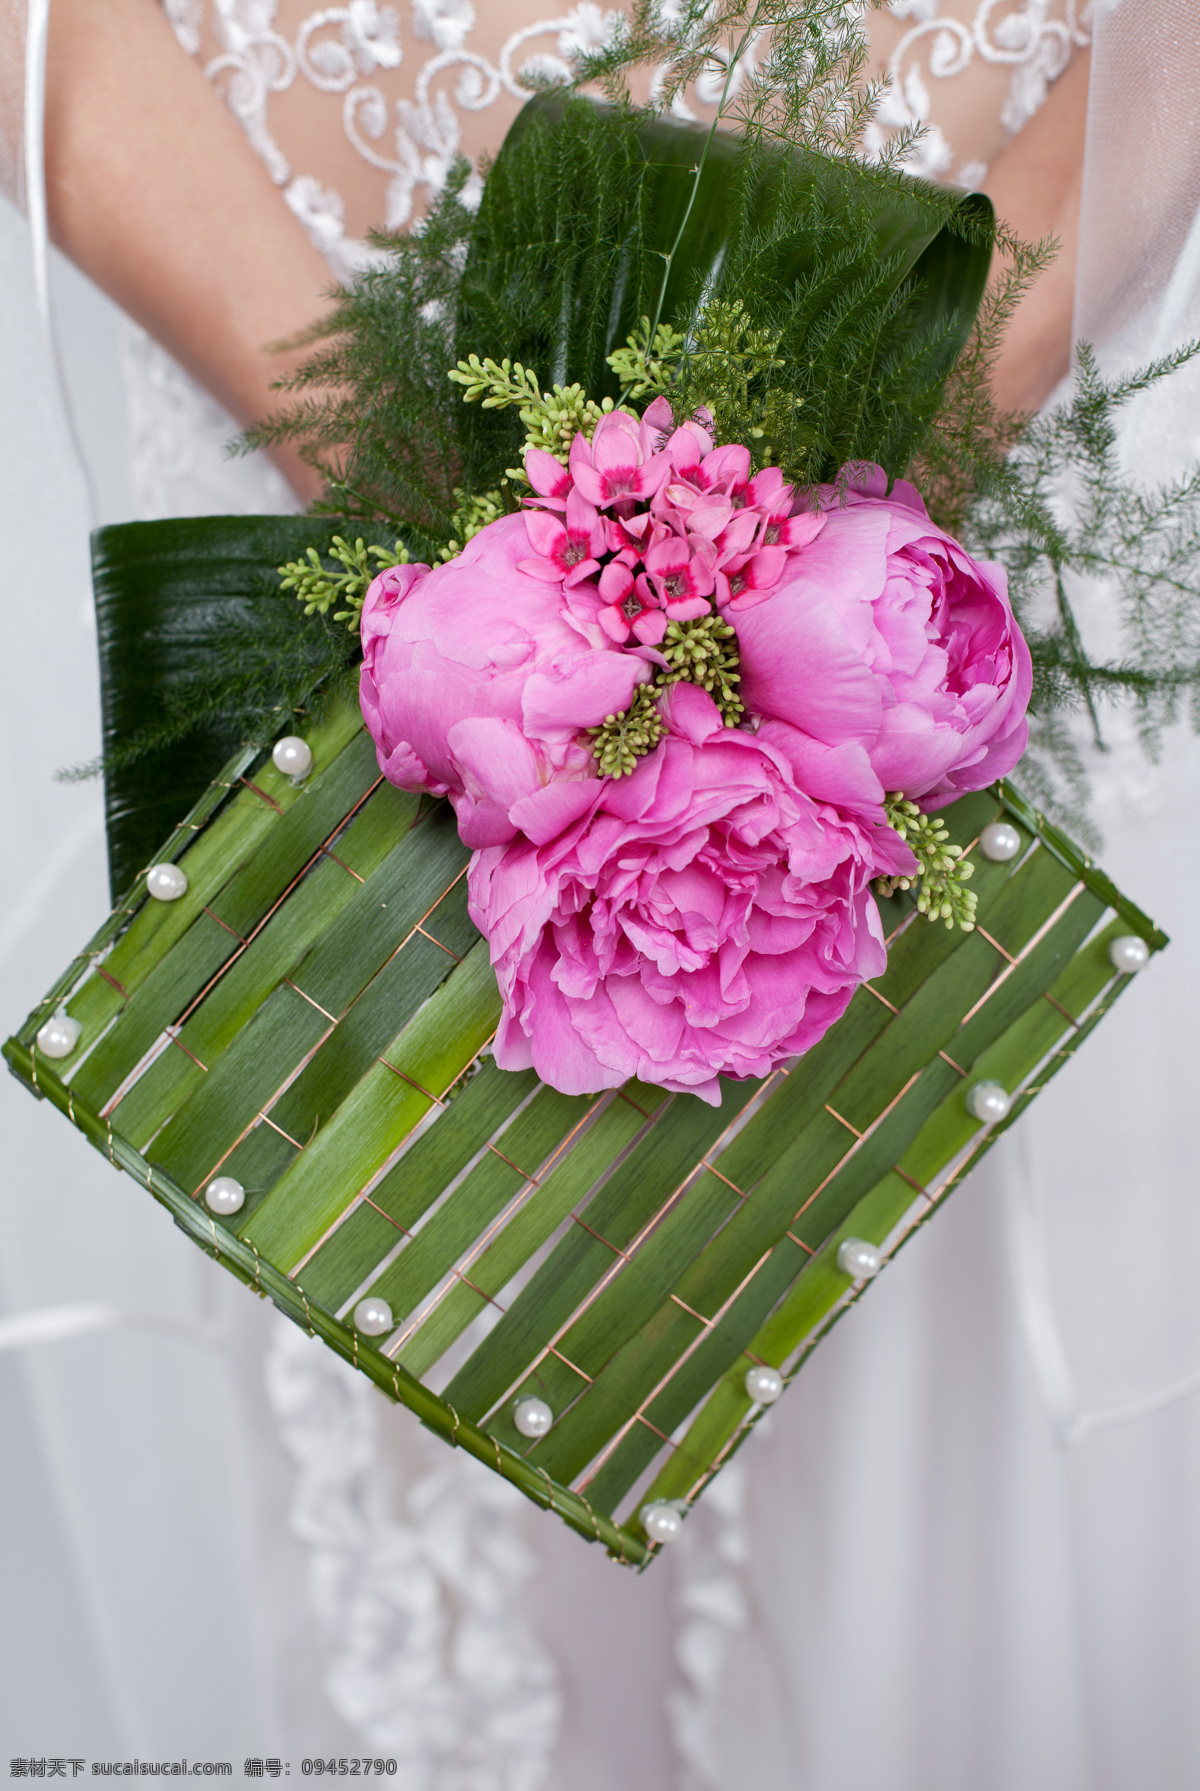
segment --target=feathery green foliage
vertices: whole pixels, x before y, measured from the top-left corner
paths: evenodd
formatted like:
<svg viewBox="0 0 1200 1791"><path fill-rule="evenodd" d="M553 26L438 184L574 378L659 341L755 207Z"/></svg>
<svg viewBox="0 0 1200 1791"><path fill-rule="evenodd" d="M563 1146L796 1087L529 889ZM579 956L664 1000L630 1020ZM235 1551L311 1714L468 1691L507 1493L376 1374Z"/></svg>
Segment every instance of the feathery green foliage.
<svg viewBox="0 0 1200 1791"><path fill-rule="evenodd" d="M630 74L643 66L656 69L655 104L669 112L699 80L725 73L716 119L732 121L748 145L803 144L828 157L852 155L876 109L880 86L863 80L868 54L858 9L833 0L678 0L668 9L658 0L635 0L605 45L579 59L576 73L581 86L597 82L615 103L628 102ZM897 138L888 159L899 163L913 140L911 134Z"/></svg>
<svg viewBox="0 0 1200 1791"><path fill-rule="evenodd" d="M1042 793L1055 796L1055 775L1066 787L1055 803L1060 810L1083 795L1085 781L1077 746L1059 718L1074 712L1086 715L1094 741L1103 746L1103 707L1122 701L1133 705L1146 746L1153 752L1162 727L1187 711L1200 723L1200 468L1155 489L1143 487L1123 471L1118 448L1118 415L1134 397L1200 354L1199 341L1124 378L1105 381L1087 344L1077 349L1074 395L1070 401L1029 421L1003 463L984 465L962 531L973 552L1005 563L1010 594L1033 658L1033 756L1023 763L1023 776L1041 760ZM1112 618L1119 623L1120 643L1116 653L1092 652L1076 610L1081 584L1097 585Z"/></svg>
<svg viewBox="0 0 1200 1791"><path fill-rule="evenodd" d="M292 346L311 346L314 352L279 385L294 401L247 432L240 443L243 452L292 440L326 478L326 497L313 508L319 513L382 520L401 532L414 558L431 558L452 534L463 470L458 399L445 375L453 360L454 326L462 268L475 218L461 198L470 167L462 160L420 230L407 235L374 235L379 262L363 271L353 289L341 291L331 313Z"/></svg>

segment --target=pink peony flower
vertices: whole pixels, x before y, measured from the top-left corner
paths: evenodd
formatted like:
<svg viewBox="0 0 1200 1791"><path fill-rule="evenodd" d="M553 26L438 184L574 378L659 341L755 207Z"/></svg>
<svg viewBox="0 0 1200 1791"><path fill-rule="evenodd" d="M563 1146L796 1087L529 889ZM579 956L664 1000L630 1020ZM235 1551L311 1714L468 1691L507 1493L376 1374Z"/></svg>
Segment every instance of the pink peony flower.
<svg viewBox="0 0 1200 1791"><path fill-rule="evenodd" d="M625 779L549 787L511 810L523 837L478 853L469 872L470 912L489 944L505 1007L493 1050L501 1068L528 1068L565 1093L588 1093L620 1085L631 1075L717 1103L719 1076L763 1076L780 1061L810 1048L844 1011L858 983L885 968L880 919L867 887L872 876L912 870L912 856L878 811L855 807L855 765L843 781L850 801L844 812L799 790L787 750L793 730L778 724L755 735L723 728L715 703L696 686L681 683L665 703L672 734Z"/></svg>
<svg viewBox="0 0 1200 1791"><path fill-rule="evenodd" d="M525 516L511 516L488 525L453 561L433 569L421 564L389 569L372 582L363 607L360 701L384 776L401 787L451 796L463 841L473 848L504 843L517 832L507 811L556 779L593 780L594 760L578 735L628 705L636 685L651 676L651 668L635 656L585 639L564 613L562 584L528 574L519 563L530 553Z"/></svg>
<svg viewBox="0 0 1200 1791"><path fill-rule="evenodd" d="M824 749L849 747L863 756L878 793L898 791L933 808L1010 772L1025 748L1028 731L1025 715L1032 683L1030 654L1008 602L1005 573L999 565L977 562L932 522L916 489L899 480L888 495L885 474L877 467L862 469L861 487L841 498L831 490L824 492L824 526L768 594L736 615L742 677L741 694L749 713L788 721L806 736L814 763Z"/></svg>

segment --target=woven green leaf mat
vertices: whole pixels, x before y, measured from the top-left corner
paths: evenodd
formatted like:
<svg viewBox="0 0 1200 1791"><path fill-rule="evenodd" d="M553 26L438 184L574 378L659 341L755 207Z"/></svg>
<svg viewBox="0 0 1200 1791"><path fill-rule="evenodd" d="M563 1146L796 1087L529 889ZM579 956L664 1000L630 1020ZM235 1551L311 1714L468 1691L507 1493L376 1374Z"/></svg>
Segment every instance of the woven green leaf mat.
<svg viewBox="0 0 1200 1791"><path fill-rule="evenodd" d="M866 1285L838 1268L839 1245L856 1237L894 1254L1066 1061L1128 982L1109 961L1112 939L1135 934L1157 951L1167 939L1006 783L948 808L951 837L967 845L998 816L1017 826L1023 849L1007 864L976 856L980 927L970 935L926 923L905 894L882 902L889 967L807 1057L761 1082L724 1082L720 1109L637 1082L596 1097L565 1097L528 1074L499 1072L487 1052L500 1007L486 949L466 914L466 861L449 806L399 792L383 780L356 708L344 706L309 734L314 768L295 784L251 748L234 756L158 854L187 873L187 893L171 902L148 898L144 873L4 1050L12 1071L151 1193L204 1251L367 1374L385 1394L630 1565L654 1556L637 1513L652 1499L693 1501L762 1415L746 1390L746 1370L765 1362L790 1377ZM1004 1124L981 1125L965 1098L978 1081L997 1081L1015 1098ZM71 1055L51 1060L35 1045L40 1026L63 1012L82 1028ZM247 1190L243 1209L222 1221L202 1198L215 1175L233 1176ZM386 1336L362 1336L350 1315L367 1294L387 1301L395 1324ZM554 1413L547 1435L530 1441L514 1425L514 1404L532 1393Z"/></svg>

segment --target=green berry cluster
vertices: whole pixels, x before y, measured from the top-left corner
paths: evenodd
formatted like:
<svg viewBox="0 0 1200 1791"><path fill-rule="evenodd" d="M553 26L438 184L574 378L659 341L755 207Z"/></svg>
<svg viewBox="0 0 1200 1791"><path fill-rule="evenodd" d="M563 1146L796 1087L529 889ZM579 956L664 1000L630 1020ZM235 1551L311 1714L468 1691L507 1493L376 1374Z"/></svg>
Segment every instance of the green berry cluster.
<svg viewBox="0 0 1200 1791"><path fill-rule="evenodd" d="M340 572L330 571L313 545L308 548L305 559L286 563L278 568L281 579L281 591L291 591L305 606L305 615L327 614L334 602L342 605L333 615L333 621L346 621L351 632L357 632L366 591L379 572L389 567L409 563L409 553L398 539L391 550L375 545L367 547L361 537L351 546L340 536L333 536L327 557L342 567Z"/></svg>
<svg viewBox="0 0 1200 1791"><path fill-rule="evenodd" d="M877 887L884 896L917 886L917 909L932 922L942 919L948 929L974 930L977 895L964 887L975 867L963 857L963 848L950 843L948 831L936 818L923 814L916 804L897 792L885 798L885 813L889 824L900 834L918 858L918 876L878 879Z"/></svg>
<svg viewBox="0 0 1200 1791"><path fill-rule="evenodd" d="M669 394L676 383L679 364L687 346L687 338L669 325L659 323L651 338L650 318L643 314L638 329L628 337L626 346L607 356L607 363L626 387L625 397L636 399L655 394Z"/></svg>
<svg viewBox="0 0 1200 1791"><path fill-rule="evenodd" d="M445 563L460 554L467 543L491 523L508 513L504 492L498 488L478 496L469 496L463 488L455 488L454 495L457 506L452 521L453 536L439 552L439 559Z"/></svg>
<svg viewBox="0 0 1200 1791"><path fill-rule="evenodd" d="M740 681L739 658L734 627L713 611L705 616L689 621L671 621L659 649L668 662L669 672L659 673L658 684L665 685L686 680L697 684L713 697L727 726L737 725L745 709L735 687Z"/></svg>
<svg viewBox="0 0 1200 1791"><path fill-rule="evenodd" d="M665 732L665 724L656 703L661 691L656 684L646 683L638 686L628 709L607 716L601 725L588 730L600 775L616 778L633 773L639 758L653 750Z"/></svg>
<svg viewBox="0 0 1200 1791"><path fill-rule="evenodd" d="M449 372L448 378L464 387L463 402L480 402L483 409L516 408L526 429L525 447L544 449L566 465L573 437L582 432L589 439L601 417L615 407L610 397L598 404L588 397L582 385L555 385L544 393L535 372L507 358L499 362L473 354ZM506 469L508 478L527 484L523 468Z"/></svg>
<svg viewBox="0 0 1200 1791"><path fill-rule="evenodd" d="M601 775L619 777L633 772L638 759L652 751L666 730L657 701L671 685L684 681L696 683L713 697L727 726L737 726L744 709L734 687L739 679L735 629L715 613L690 621L670 623L659 649L668 662L669 670L659 670L652 681L638 686L628 710L607 717L602 725L588 730Z"/></svg>

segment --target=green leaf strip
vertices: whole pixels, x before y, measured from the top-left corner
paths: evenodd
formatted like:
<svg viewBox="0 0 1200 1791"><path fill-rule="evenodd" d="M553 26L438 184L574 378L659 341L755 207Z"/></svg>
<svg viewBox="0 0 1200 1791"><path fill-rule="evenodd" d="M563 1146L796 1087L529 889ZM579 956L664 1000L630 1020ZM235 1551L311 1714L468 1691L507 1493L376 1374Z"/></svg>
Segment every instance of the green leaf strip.
<svg viewBox="0 0 1200 1791"><path fill-rule="evenodd" d="M593 1509L587 1499L554 1482L446 1403L373 1345L315 1303L260 1255L252 1243L244 1242L209 1215L168 1176L150 1164L101 1117L40 1063L36 1051L11 1038L4 1047L4 1055L14 1073L60 1110L113 1165L131 1175L167 1209L180 1229L248 1286L272 1300L279 1310L368 1376L393 1402L407 1406L426 1426L486 1464L542 1506L552 1510L587 1539L601 1542L621 1564L637 1565L647 1554L646 1542Z"/></svg>

